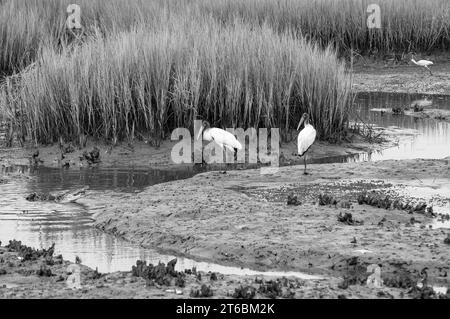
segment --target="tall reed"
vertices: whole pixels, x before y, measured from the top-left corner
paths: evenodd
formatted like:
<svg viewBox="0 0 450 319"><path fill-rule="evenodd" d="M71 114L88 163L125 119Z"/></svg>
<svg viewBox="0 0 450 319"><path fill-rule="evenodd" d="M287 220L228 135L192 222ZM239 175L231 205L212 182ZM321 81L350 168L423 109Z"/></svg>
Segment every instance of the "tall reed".
<svg viewBox="0 0 450 319"><path fill-rule="evenodd" d="M290 30L296 30L298 34L318 42L324 47L334 44L340 51L352 49L364 53L371 53L395 51L407 52L412 50L419 51L429 51L435 49L450 49L450 2L446 0L380 0L375 2L381 6L382 28L369 30L366 25L367 6L375 1L368 0L183 0L1 0L0 5L0 76L17 72L34 61L43 46L61 47L73 41L73 35L65 27L67 5L77 3L82 11L83 34L88 35L99 31L106 36L137 27L150 27L165 22L173 15L179 13L191 16L192 20L199 16L211 14L219 21L226 24L238 17L251 26L267 24L280 33ZM160 8L164 8L164 16Z"/></svg>
<svg viewBox="0 0 450 319"><path fill-rule="evenodd" d="M40 50L45 46L60 49L69 45L76 38L83 38L99 32L106 36L118 32L132 29L138 26L150 26L162 23L168 16L161 16L161 8L168 7L176 7L171 3L176 0L79 0L75 1L69 0L1 0L0 5L0 75L9 75L22 69L36 60ZM75 34L67 29L66 25L68 4L78 4L81 9L81 19L83 30ZM164 11L170 16L170 10ZM178 0L182 4L186 0Z"/></svg>
<svg viewBox="0 0 450 319"><path fill-rule="evenodd" d="M333 49L329 48L323 50L298 37L294 32L287 31L280 34L267 25L251 27L237 18L223 26L213 18L192 19L188 16L179 16L152 28L141 28L106 37L99 33L87 43L72 50L59 52L51 48L45 48L35 66L16 79L8 78L2 91L10 117L19 110L28 136L39 142L52 142L61 137L73 139L82 133L100 137L118 139L129 137L139 131L147 131L163 136L175 127L191 127L195 118L203 118L220 127L294 127L303 112L309 112L313 122L322 138L340 137L344 129L350 101L350 80L343 63L339 62Z"/></svg>
<svg viewBox="0 0 450 319"><path fill-rule="evenodd" d="M252 25L267 23L275 29L281 32L288 29L295 29L304 36L319 42L324 46L332 44L342 51L353 49L365 53L385 53L393 51L408 52L413 50L418 51L443 50L450 49L450 2L445 0L348 0L214 0L198 0L199 11L210 13L225 24L232 20L237 16ZM369 4L379 4L381 11L381 29L368 29L367 24L367 9Z"/></svg>

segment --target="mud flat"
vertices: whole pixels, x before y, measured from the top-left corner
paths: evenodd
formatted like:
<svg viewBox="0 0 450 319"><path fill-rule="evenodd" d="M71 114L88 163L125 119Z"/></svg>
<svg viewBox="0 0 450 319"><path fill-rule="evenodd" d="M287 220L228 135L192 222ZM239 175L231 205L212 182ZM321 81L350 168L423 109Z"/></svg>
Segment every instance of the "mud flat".
<svg viewBox="0 0 450 319"><path fill-rule="evenodd" d="M424 200L431 207L434 202L418 197L405 195L401 190L412 189L415 194L434 193L432 200L445 204L440 212L445 213L449 202L450 158L440 160L412 160L314 165L310 165L310 175L304 177L302 167L296 166L280 168L278 172L271 175L262 175L259 169L254 170L204 173L189 179L151 186L139 194L94 193L80 201L86 205L106 205L95 216L95 224L97 228L143 246L155 248L176 255L220 264L247 267L258 270L298 271L324 276L328 290L349 288L359 292L366 291L367 267L372 264L380 265L386 289L401 288L396 297L418 296L412 293L419 282L438 287L449 287L448 274L450 262L448 229L429 227L436 214L429 210L417 209L380 208L375 205L358 204L358 197L363 192L373 192L409 203L419 204ZM368 297L384 296L379 288L371 288ZM320 206L321 194L333 199ZM287 205L288 198L296 196L294 205ZM321 292L322 297L331 297L335 295Z"/></svg>
<svg viewBox="0 0 450 319"><path fill-rule="evenodd" d="M304 280L292 277L273 277L224 275L210 272L206 273L190 269L183 272L174 272L169 265L159 265L158 271L162 276L153 276L153 279L145 279L140 272L142 268L138 267L128 272L118 272L103 274L82 265L77 265L80 269L80 289L68 288L67 281L71 275L70 270L75 264L62 259L62 256L26 258L19 252L4 246L0 248L0 299L29 299L56 298L61 299L124 298L136 298L140 299L151 298L240 298L246 299L259 298L359 298L370 297L372 293L371 289L367 287L359 287L355 289L351 287L345 289L329 286L330 280L336 287L339 283L339 279L317 280ZM388 298L401 293L401 289L385 288L380 290L379 297Z"/></svg>
<svg viewBox="0 0 450 319"><path fill-rule="evenodd" d="M158 283L133 275L132 270L102 274L83 266L81 273L82 288L78 290L67 289L66 282L68 277L67 268L71 263L58 257L52 263L44 256L26 261L19 252L0 246L0 298L266 298L443 298L449 295L436 293L431 286L445 292L449 285L448 281L450 240L448 229L428 227L436 221L435 215L448 209L449 197L450 158L440 160L417 160L311 165L308 176L304 176L302 166L284 167L270 175L261 175L259 169L253 170L203 173L192 178L152 186L137 194L108 191L91 191L78 202L94 210L95 227L144 247L156 249L162 253L228 266L244 267L260 271L285 271L287 276L234 275L188 271L183 277L184 282L181 288L174 278ZM373 287L365 284L371 273L366 270L371 265L381 266L382 288ZM369 195L373 193L382 197L374 202L359 204L361 194ZM387 198L409 204L404 208L385 208ZM286 272L298 272L320 277L316 279L301 279L291 276ZM425 284L426 289L416 287L417 283ZM420 201L426 201L427 210L421 206ZM427 208L434 205L434 214Z"/></svg>
<svg viewBox="0 0 450 319"><path fill-rule="evenodd" d="M425 56L422 58L432 60L435 64L431 67L433 74L431 76L425 68L414 65L406 59L400 63L394 63L390 61L371 61L367 59L362 59L354 66L353 91L358 92L377 91L382 92L405 93L411 93L434 94L445 95L450 93L450 59L448 55L444 55L428 57Z"/></svg>

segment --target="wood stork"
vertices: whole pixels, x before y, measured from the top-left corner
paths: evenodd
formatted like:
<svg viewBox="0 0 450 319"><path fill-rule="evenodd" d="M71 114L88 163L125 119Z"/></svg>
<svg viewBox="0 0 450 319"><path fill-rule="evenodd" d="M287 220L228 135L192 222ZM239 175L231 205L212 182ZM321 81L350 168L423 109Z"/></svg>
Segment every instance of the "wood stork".
<svg viewBox="0 0 450 319"><path fill-rule="evenodd" d="M414 55L412 55L411 61L415 64L419 66L424 67L429 71L431 75L433 75L429 67L431 65L433 65L433 62L428 60L421 60L417 61L414 59Z"/></svg>
<svg viewBox="0 0 450 319"><path fill-rule="evenodd" d="M309 122L309 115L306 113L304 113L300 120L298 125L297 130L298 131L303 123L305 123L304 128L300 132L298 136L298 155L303 156L304 160L304 174L307 175L306 168L307 168L306 159L306 154L314 142L316 137L316 131L313 126Z"/></svg>
<svg viewBox="0 0 450 319"><path fill-rule="evenodd" d="M213 141L217 144L223 149L226 148L233 152L237 150L241 150L243 145L237 140L233 134L229 132L222 129L216 128L215 127L211 128L209 122L203 120L202 126L201 126L197 136L197 141L201 136L203 140L209 141ZM202 152L202 159L203 157L203 150Z"/></svg>

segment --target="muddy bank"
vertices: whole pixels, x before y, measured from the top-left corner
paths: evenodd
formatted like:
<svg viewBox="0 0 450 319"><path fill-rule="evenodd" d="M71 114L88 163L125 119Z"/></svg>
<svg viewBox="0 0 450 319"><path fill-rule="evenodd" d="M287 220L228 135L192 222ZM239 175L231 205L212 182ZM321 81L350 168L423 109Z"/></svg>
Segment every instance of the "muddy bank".
<svg viewBox="0 0 450 319"><path fill-rule="evenodd" d="M450 59L447 57L439 57L435 59L431 58L436 64L432 66L433 76L425 68L414 65L407 61L399 63L372 61L360 61L354 66L353 83L353 92L381 92L404 93L439 94L450 94Z"/></svg>
<svg viewBox="0 0 450 319"><path fill-rule="evenodd" d="M23 252L4 245L0 247L0 298L4 299L43 298L73 299L104 298L246 298L339 298L367 298L373 294L372 289L365 287L357 289L351 288L339 288L340 281L336 279L322 280L303 280L283 277L239 276L200 272L194 269L187 269L183 272L175 271L172 263L148 266L137 260L136 267L127 272L118 272L103 274L82 265L63 260L61 256L50 256L42 254L36 254L24 258ZM67 282L75 272L74 267L80 267L80 287L76 289L69 287ZM400 289L384 288L377 293L380 298L391 298L402 293Z"/></svg>
<svg viewBox="0 0 450 319"><path fill-rule="evenodd" d="M302 167L285 167L271 175L261 175L259 170L204 173L187 180L172 182L153 186L138 194L128 195L96 193L79 201L89 206L103 203L106 208L99 211L95 217L95 224L99 229L146 247L152 247L178 255L225 265L243 266L261 270L294 270L338 278L353 277L356 266L360 271L372 263L382 265L382 278L392 287L411 288L413 282L419 282L423 277L422 271L426 268L428 283L448 287L448 274L450 261L449 246L445 241L449 230L428 228L432 216L423 213L383 208L358 204L358 197L362 191L378 190L385 194L393 194L395 185L399 190L405 187L418 187L418 193L430 190L439 194L439 189L447 188L450 175L449 159L441 160L415 160L372 162L344 164L310 165L310 175L304 177ZM336 205L319 205L318 194L327 193L338 199ZM344 213L351 213L352 217L361 223L352 225L338 220ZM287 205L287 198L293 194L297 197L298 205ZM406 201L420 200L397 194L396 196ZM360 287L364 280L350 281ZM448 203L450 196L442 196L441 200Z"/></svg>
<svg viewBox="0 0 450 319"><path fill-rule="evenodd" d="M390 60L382 61L375 61L368 58L362 58L354 65L353 84L353 88L354 92L360 92L377 91L381 92L406 93L439 94L445 95L450 93L450 58L447 54L437 56L422 56L421 58L430 60L435 63L431 67L433 74L432 76L425 68L414 65L410 62L408 57L404 57L401 61Z"/></svg>
<svg viewBox="0 0 450 319"><path fill-rule="evenodd" d="M90 140L85 147L79 148L70 144L70 152L63 152L58 144L38 147L28 145L24 147L16 147L10 148L0 147L0 165L6 166L23 165L70 168L77 169L81 167L97 167L106 168L113 167L166 169L171 168L180 169L190 167L194 164L176 164L172 161L171 154L172 149L177 142L168 140L162 141L159 147L154 147L145 142L121 143L114 147L99 141ZM404 134L401 130L393 132L378 128L380 138L375 141L369 141L361 135L348 133L348 141L336 144L320 141L316 141L308 153L308 159L319 160L328 158L344 157L365 152L381 150L395 145L399 135ZM292 134L290 142L280 144L280 165L290 165L303 163L303 159L297 156L296 134ZM238 168L252 168L251 164L238 164ZM96 155L93 161L92 155ZM256 163L253 167L260 165ZM207 142L203 142L205 147Z"/></svg>

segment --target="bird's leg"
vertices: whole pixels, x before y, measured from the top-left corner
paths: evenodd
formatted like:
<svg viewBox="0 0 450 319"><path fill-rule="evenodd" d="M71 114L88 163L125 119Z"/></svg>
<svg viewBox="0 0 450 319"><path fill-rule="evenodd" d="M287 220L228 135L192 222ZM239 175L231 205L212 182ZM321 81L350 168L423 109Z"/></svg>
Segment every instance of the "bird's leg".
<svg viewBox="0 0 450 319"><path fill-rule="evenodd" d="M426 67L427 69L430 73L430 75L433 75L431 70L427 65Z"/></svg>
<svg viewBox="0 0 450 319"><path fill-rule="evenodd" d="M204 152L203 147L202 145L201 152L201 157L202 161L201 165L202 167L206 165L206 162L204 160Z"/></svg>
<svg viewBox="0 0 450 319"><path fill-rule="evenodd" d="M307 156L305 152L304 157L304 175L308 175L307 171L305 170L307 170L307 166L306 157Z"/></svg>

